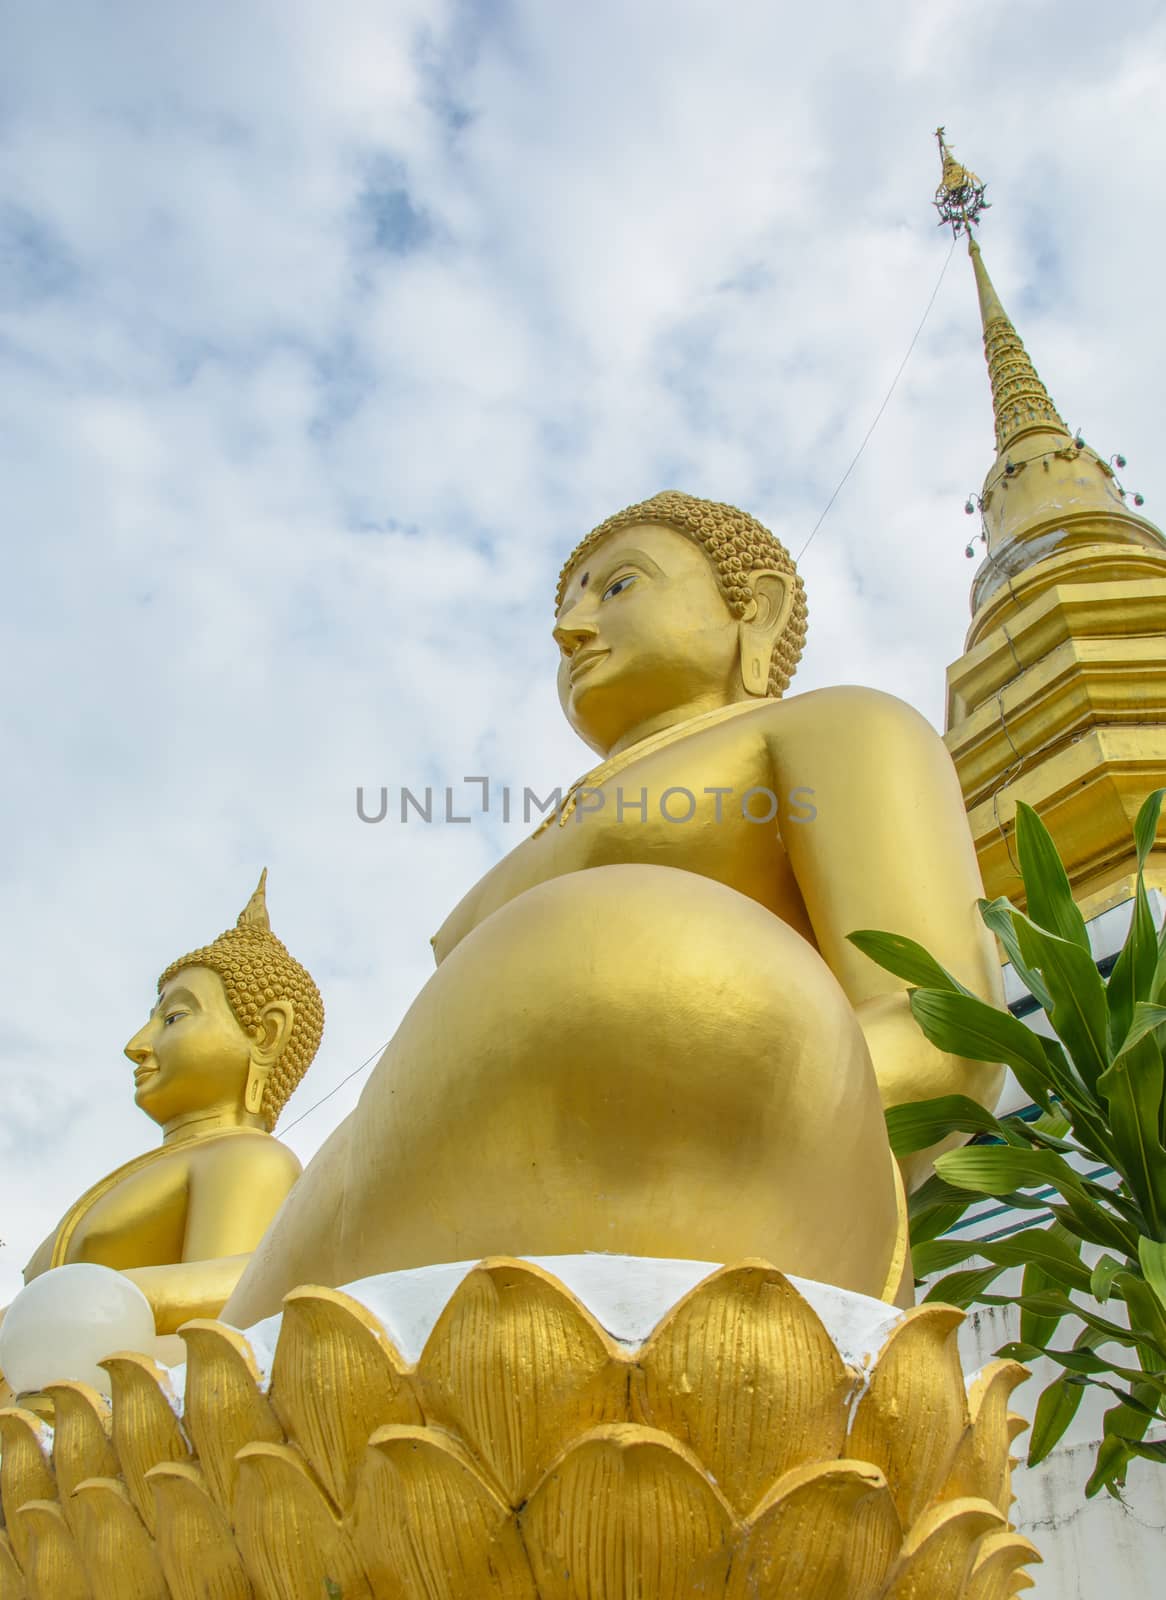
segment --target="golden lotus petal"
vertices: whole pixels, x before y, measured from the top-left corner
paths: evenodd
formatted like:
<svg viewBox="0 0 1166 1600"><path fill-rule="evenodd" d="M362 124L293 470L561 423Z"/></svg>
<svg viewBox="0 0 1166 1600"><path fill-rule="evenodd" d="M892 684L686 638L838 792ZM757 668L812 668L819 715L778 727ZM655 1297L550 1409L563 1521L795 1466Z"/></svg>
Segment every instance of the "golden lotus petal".
<svg viewBox="0 0 1166 1600"><path fill-rule="evenodd" d="M46 1386L46 1393L53 1402L54 1412L52 1460L59 1494L67 1518L71 1518L70 1497L79 1483L90 1478L111 1478L119 1476L119 1469L111 1437L111 1421L109 1404L93 1387L81 1382L63 1381Z"/></svg>
<svg viewBox="0 0 1166 1600"><path fill-rule="evenodd" d="M0 1600L26 1600L27 1592L24 1579L7 1533L0 1531Z"/></svg>
<svg viewBox="0 0 1166 1600"><path fill-rule="evenodd" d="M9 1527L16 1548L25 1547L28 1556L21 1561L29 1600L92 1600L92 1595L74 1539L57 1501L33 1500L26 1503L16 1514Z"/></svg>
<svg viewBox="0 0 1166 1600"><path fill-rule="evenodd" d="M993 1362L978 1375L969 1392L970 1424L959 1443L942 1495L944 1499L973 1497L987 1500L1006 1515L1012 1502L1010 1483L1009 1446L1016 1433L1027 1427L1025 1420L1009 1413L1008 1402L1012 1391L1029 1376L1027 1369L1013 1361Z"/></svg>
<svg viewBox="0 0 1166 1600"><path fill-rule="evenodd" d="M728 1600L756 1600L760 1595L781 1600L878 1600L902 1544L902 1529L885 1476L867 1463L843 1460L799 1466L782 1477L751 1517L744 1540L734 1557Z"/></svg>
<svg viewBox="0 0 1166 1600"><path fill-rule="evenodd" d="M521 1504L565 1442L601 1422L627 1419L628 1364L585 1306L548 1272L530 1264L499 1257L484 1261L467 1275L442 1312L418 1363L417 1378L425 1419L459 1435L488 1467L512 1508Z"/></svg>
<svg viewBox="0 0 1166 1600"><path fill-rule="evenodd" d="M694 1452L739 1514L748 1511L775 1479L804 1462L835 1459L841 1452L848 1419L849 1399L858 1379L846 1366L817 1315L787 1279L768 1263L751 1261L717 1271L691 1291L659 1324L642 1355L632 1389L636 1418L673 1435Z"/></svg>
<svg viewBox="0 0 1166 1600"><path fill-rule="evenodd" d="M190 1463L163 1463L148 1472L147 1481L154 1494L157 1511L157 1547L159 1559L173 1600L252 1600L253 1590L234 1539L231 1523L210 1497L200 1470Z"/></svg>
<svg viewBox="0 0 1166 1600"><path fill-rule="evenodd" d="M1019 1590L1033 1585L1033 1578L1019 1569L1029 1564L1040 1563L1042 1558L1036 1548L1024 1537L1013 1531L1003 1531L984 1536L977 1551L963 1600L1012 1600Z"/></svg>
<svg viewBox="0 0 1166 1600"><path fill-rule="evenodd" d="M545 1476L519 1515L519 1525L541 1600L612 1600L618 1596L642 1596L644 1600L685 1600L694 1595L719 1596L725 1589L732 1539L738 1530L730 1506L705 1474L694 1455L669 1435L633 1423L602 1426L573 1444Z"/></svg>
<svg viewBox="0 0 1166 1600"><path fill-rule="evenodd" d="M284 1298L283 1317L272 1369L270 1402L288 1437L296 1440L338 1506L348 1505L354 1473L375 1427L389 1423L420 1424L421 1414L408 1374L408 1368L373 1315L350 1296L331 1288L308 1286L295 1289Z"/></svg>
<svg viewBox="0 0 1166 1600"><path fill-rule="evenodd" d="M393 1424L376 1430L360 1469L352 1519L353 1540L375 1595L423 1596L429 1600L537 1600L533 1579L511 1510L459 1443L439 1430Z"/></svg>
<svg viewBox="0 0 1166 1600"><path fill-rule="evenodd" d="M122 1482L111 1478L92 1478L84 1481L73 1491L70 1524L90 1582L94 1600L169 1600L168 1590L154 1546Z"/></svg>
<svg viewBox="0 0 1166 1600"><path fill-rule="evenodd" d="M345 1600L370 1600L371 1592L355 1549L314 1474L297 1451L283 1444L255 1441L239 1450L233 1521L240 1551L258 1600L320 1600L332 1583Z"/></svg>
<svg viewBox="0 0 1166 1600"><path fill-rule="evenodd" d="M955 1336L965 1314L950 1306L924 1304L909 1310L893 1329L875 1363L867 1389L858 1402L845 1451L848 1458L870 1462L885 1472L904 1528L908 1530L943 1487L960 1440L969 1424L967 1394Z"/></svg>
<svg viewBox="0 0 1166 1600"><path fill-rule="evenodd" d="M187 1461L191 1451L176 1415L177 1399L167 1369L133 1349L97 1363L108 1371L112 1392L113 1446L121 1466L121 1474L135 1509L151 1534L154 1530L154 1497L146 1483L146 1473L161 1461Z"/></svg>
<svg viewBox="0 0 1166 1600"><path fill-rule="evenodd" d="M16 1512L29 1501L54 1501L57 1496L56 1484L49 1462L52 1433L40 1418L24 1408L9 1407L0 1410L0 1502L17 1561L27 1575L28 1569L28 1548L24 1525L17 1520Z"/></svg>
<svg viewBox="0 0 1166 1600"><path fill-rule="evenodd" d="M266 1396L260 1392L260 1373L251 1349L241 1332L210 1319L195 1319L179 1329L188 1351L183 1424L197 1455L212 1498L230 1516L237 1472L236 1455L244 1445L256 1442L283 1444L284 1434Z"/></svg>
<svg viewBox="0 0 1166 1600"><path fill-rule="evenodd" d="M964 1499L939 1504L930 1508L906 1536L900 1561L885 1592L885 1600L963 1600L967 1580L981 1540L986 1535L999 1531L1004 1524L1004 1516L986 1500Z"/></svg>

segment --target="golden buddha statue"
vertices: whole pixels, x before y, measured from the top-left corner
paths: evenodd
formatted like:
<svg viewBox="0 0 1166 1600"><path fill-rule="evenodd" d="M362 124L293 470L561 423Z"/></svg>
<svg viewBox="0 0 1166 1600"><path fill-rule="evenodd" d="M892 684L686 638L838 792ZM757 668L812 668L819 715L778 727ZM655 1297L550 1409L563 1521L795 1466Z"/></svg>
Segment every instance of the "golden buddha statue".
<svg viewBox="0 0 1166 1600"><path fill-rule="evenodd" d="M802 583L785 548L752 517L727 506L668 492L612 516L584 539L562 569L555 626L560 701L573 728L604 758L547 822L493 868L452 913L433 941L438 966L372 1073L357 1107L316 1153L222 1313L240 1327L278 1310L282 1294L301 1282L340 1285L379 1272L501 1253L536 1257L592 1251L723 1261L762 1256L785 1271L889 1299L909 1293L902 1183L886 1139L882 1106L957 1091L991 1105L1001 1084L998 1068L942 1055L917 1030L904 986L846 941L851 930L885 928L917 939L978 995L999 997L998 955L975 910L980 884L958 783L940 737L916 711L883 693L843 687L782 699L803 645L806 615ZM926 1156L906 1164L908 1184L926 1174Z"/></svg>
<svg viewBox="0 0 1166 1600"><path fill-rule="evenodd" d="M271 1135L281 1108L315 1056L323 1029L323 1006L314 981L272 933L265 905L266 869L235 927L168 966L157 982L158 999L145 1023L124 1048L134 1067L135 1103L163 1129L162 1144L113 1171L81 1196L35 1253L24 1272L26 1284L51 1268L85 1261L117 1269L134 1281L150 1301L158 1334L166 1335L192 1317L217 1315L254 1248L302 1171L296 1156Z"/></svg>

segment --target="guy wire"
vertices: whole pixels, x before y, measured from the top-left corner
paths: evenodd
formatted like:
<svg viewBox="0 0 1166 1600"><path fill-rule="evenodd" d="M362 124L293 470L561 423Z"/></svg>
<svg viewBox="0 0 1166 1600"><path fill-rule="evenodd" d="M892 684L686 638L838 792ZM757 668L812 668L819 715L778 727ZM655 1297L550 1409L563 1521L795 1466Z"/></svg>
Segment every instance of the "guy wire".
<svg viewBox="0 0 1166 1600"><path fill-rule="evenodd" d="M934 288L918 325L883 400L852 459L805 542L797 554L796 560L800 561L811 543L863 453L876 427L887 407L921 333L936 299L948 266L955 249L956 241L954 237L951 247L944 261Z"/></svg>

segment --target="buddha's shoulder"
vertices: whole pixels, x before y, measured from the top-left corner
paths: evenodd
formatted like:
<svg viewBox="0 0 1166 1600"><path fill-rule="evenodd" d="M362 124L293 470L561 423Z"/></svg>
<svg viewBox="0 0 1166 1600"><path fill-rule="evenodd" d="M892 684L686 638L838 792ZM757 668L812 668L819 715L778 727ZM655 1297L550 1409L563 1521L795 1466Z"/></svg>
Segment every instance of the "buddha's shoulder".
<svg viewBox="0 0 1166 1600"><path fill-rule="evenodd" d="M887 738L928 743L941 743L939 734L919 711L894 695L864 686L848 685L821 688L767 703L759 712L768 736L779 744L810 739L820 742L835 736L862 745L870 740L882 744Z"/></svg>
<svg viewBox="0 0 1166 1600"><path fill-rule="evenodd" d="M234 1171L245 1168L253 1173L275 1178L286 1174L289 1183L299 1176L302 1166L295 1154L275 1136L260 1129L238 1129L201 1140L188 1148L192 1165L223 1171Z"/></svg>

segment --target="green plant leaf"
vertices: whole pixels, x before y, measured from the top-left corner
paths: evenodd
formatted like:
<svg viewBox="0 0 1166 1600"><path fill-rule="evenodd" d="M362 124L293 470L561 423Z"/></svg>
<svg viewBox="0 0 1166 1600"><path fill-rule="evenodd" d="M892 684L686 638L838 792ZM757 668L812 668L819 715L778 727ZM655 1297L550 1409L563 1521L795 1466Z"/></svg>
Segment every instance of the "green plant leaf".
<svg viewBox="0 0 1166 1600"><path fill-rule="evenodd" d="M1143 1231L1160 1237L1166 1215L1166 1153L1158 1136L1166 1076L1161 1051L1153 1038L1144 1037L1123 1051L1096 1084L1108 1107L1111 1137L1115 1152L1114 1165L1140 1205L1148 1225Z"/></svg>
<svg viewBox="0 0 1166 1600"><path fill-rule="evenodd" d="M1047 1346L1071 1304L1067 1295L1060 1293L1064 1287L1057 1275L1046 1270L1041 1262L1030 1261L1024 1269L1018 1303L1021 1309L1019 1329L1021 1341L1038 1346ZM1049 1309L1041 1309L1036 1302L1044 1302Z"/></svg>
<svg viewBox="0 0 1166 1600"><path fill-rule="evenodd" d="M932 1146L953 1132L1000 1132L1000 1126L993 1115L971 1099L957 1094L896 1106L886 1110L886 1120L892 1151L898 1158Z"/></svg>
<svg viewBox="0 0 1166 1600"><path fill-rule="evenodd" d="M1090 1089L1109 1062L1108 1017L1105 986L1089 951L1036 925L1031 919L1016 913L1016 936L1029 964L1039 968L1052 1003L1048 1013L1058 1037L1062 1040L1083 1083Z"/></svg>
<svg viewBox="0 0 1166 1600"><path fill-rule="evenodd" d="M1044 1129L1056 1120L1043 1116L1033 1121L1012 1113L1001 1120L1001 1127L1010 1143L1018 1145L1027 1144L1069 1155L1083 1156L1087 1154L1070 1140L1051 1134Z"/></svg>
<svg viewBox="0 0 1166 1600"><path fill-rule="evenodd" d="M1110 1045L1116 1050L1128 1034L1138 1003L1153 999L1158 958L1157 938L1144 881L1144 867L1154 842L1164 790L1159 789L1150 795L1140 808L1134 832L1137 867L1135 899L1129 932L1107 985L1107 996L1110 1012Z"/></svg>
<svg viewBox="0 0 1166 1600"><path fill-rule="evenodd" d="M1051 1010L1052 1002L1039 971L1027 966L1016 935L1014 919L1020 913L1005 896L990 902L982 898L978 903L982 920L1001 942L1017 975L1046 1012Z"/></svg>
<svg viewBox="0 0 1166 1600"><path fill-rule="evenodd" d="M1090 1271L1080 1260L1080 1241L1070 1237L1057 1224L1044 1229L1030 1227L1003 1239L962 1238L957 1240L939 1239L912 1249L917 1276L930 1276L936 1272L947 1271L974 1256L1000 1267L1021 1267L1036 1261L1055 1275L1058 1282L1086 1293L1090 1291Z"/></svg>
<svg viewBox="0 0 1166 1600"><path fill-rule="evenodd" d="M991 1265L949 1274L932 1285L924 1298L925 1302L940 1302L966 1308L977 1301L985 1291L1006 1268L1004 1265Z"/></svg>
<svg viewBox="0 0 1166 1600"><path fill-rule="evenodd" d="M1115 1053L1126 1039L1139 1002L1150 1001L1157 958L1157 936L1142 874L1139 869L1129 931L1106 986L1106 994L1110 1017L1110 1047Z"/></svg>
<svg viewBox="0 0 1166 1600"><path fill-rule="evenodd" d="M1044 1208L1042 1199L1025 1195L1024 1190L1051 1186L1065 1199L1065 1208L1049 1204L1048 1209L1074 1235L1130 1255L1136 1248L1137 1230L1103 1209L1103 1200L1113 1199L1107 1191L1084 1180L1058 1155L1045 1151L1025 1151L1006 1146L974 1146L942 1155L936 1162L936 1172L944 1181L986 1195L1007 1199L1012 1206ZM1079 1226L1069 1226L1070 1216ZM1093 1198L1090 1189L1103 1199Z"/></svg>
<svg viewBox="0 0 1166 1600"><path fill-rule="evenodd" d="M1141 1443L1150 1420L1145 1414L1134 1409L1123 1402L1107 1411L1103 1423L1103 1438L1099 1447L1095 1469L1086 1486L1086 1497L1093 1497L1103 1486L1113 1495L1117 1485L1124 1483L1124 1473L1129 1461L1137 1452L1131 1446Z"/></svg>
<svg viewBox="0 0 1166 1600"><path fill-rule="evenodd" d="M1051 836L1035 810L1023 802L1018 802L1016 810L1015 830L1021 875L1024 883L1029 917L1042 928L1077 946L1092 960L1084 918L1073 897L1068 877Z"/></svg>
<svg viewBox="0 0 1166 1600"><path fill-rule="evenodd" d="M1072 1209L1068 1205L1054 1203L1049 1205L1049 1212L1066 1231L1088 1243L1129 1255L1136 1254L1138 1230L1119 1216L1115 1216L1100 1205L1089 1202L1087 1207Z"/></svg>
<svg viewBox="0 0 1166 1600"><path fill-rule="evenodd" d="M1070 1383L1063 1376L1049 1384L1040 1395L1035 1412L1029 1444L1027 1463L1031 1468L1044 1459L1061 1439L1077 1412L1084 1394L1084 1388L1079 1384Z"/></svg>
<svg viewBox="0 0 1166 1600"><path fill-rule="evenodd" d="M1056 1138L1063 1138L1070 1130L1069 1120L1059 1112L1055 1111L1051 1114L1043 1114L1029 1124L1030 1128Z"/></svg>
<svg viewBox="0 0 1166 1600"><path fill-rule="evenodd" d="M973 996L923 988L911 991L910 1000L912 1012L927 1038L942 1051L971 1059L990 1062L1003 1062L1010 1066L1027 1095L1044 1111L1051 1111L1048 1061L1038 1036L1006 1012L1002 1012Z"/></svg>
<svg viewBox="0 0 1166 1600"><path fill-rule="evenodd" d="M1112 1283L1116 1274L1129 1268L1126 1263L1108 1254L1103 1254L1094 1267L1090 1279L1090 1292L1099 1303L1103 1304L1109 1299Z"/></svg>
<svg viewBox="0 0 1166 1600"><path fill-rule="evenodd" d="M1085 1496L1092 1499L1103 1487L1113 1498L1121 1500L1120 1488L1124 1487L1126 1470L1134 1453L1126 1441L1115 1435L1107 1434L1099 1444L1094 1469L1085 1486Z"/></svg>
<svg viewBox="0 0 1166 1600"><path fill-rule="evenodd" d="M848 940L877 964L912 985L967 995L973 993L952 976L917 942L904 936L873 930L858 930L847 935Z"/></svg>
<svg viewBox="0 0 1166 1600"><path fill-rule="evenodd" d="M1166 1312L1166 1244L1143 1236L1138 1243L1138 1252L1139 1260L1145 1279Z"/></svg>
<svg viewBox="0 0 1166 1600"><path fill-rule="evenodd" d="M1159 788L1148 795L1140 807L1134 828L1134 839L1139 873L1143 870L1155 843L1159 818L1164 798L1166 798L1166 788Z"/></svg>
<svg viewBox="0 0 1166 1600"><path fill-rule="evenodd" d="M973 1237L964 1236L957 1239L937 1238L916 1243L912 1236L912 1260L916 1278L929 1278L939 1272L945 1272L974 1256L980 1255L981 1240Z"/></svg>
<svg viewBox="0 0 1166 1600"><path fill-rule="evenodd" d="M976 901L984 924L999 939L1017 977L1045 1012L1053 1004L1040 973L1026 963L1017 937L1015 920L1020 914L1005 893L992 901Z"/></svg>
<svg viewBox="0 0 1166 1600"><path fill-rule="evenodd" d="M1045 1054L1047 1075L1057 1099L1057 1106L1069 1119L1072 1135L1084 1153L1111 1167L1115 1164L1115 1154L1110 1135L1104 1119L1104 1108L1094 1095L1085 1089L1078 1076L1069 1067L1063 1048L1058 1040L1042 1036L1037 1036Z"/></svg>
<svg viewBox="0 0 1166 1600"><path fill-rule="evenodd" d="M969 1207L975 1203L975 1197L966 1191L958 1190L933 1174L909 1197L908 1210L910 1235L913 1246L938 1237L956 1225Z"/></svg>
<svg viewBox="0 0 1166 1600"><path fill-rule="evenodd" d="M1060 1350L1015 1340L996 1351L997 1356L1028 1363L1038 1359L1047 1359L1067 1370L1078 1384L1105 1373L1119 1377L1132 1384L1142 1384L1156 1393L1166 1395L1166 1374L1146 1374L1142 1370L1118 1364L1099 1355L1090 1348ZM1096 1337L1092 1330L1088 1330L1092 1337Z"/></svg>
<svg viewBox="0 0 1166 1600"><path fill-rule="evenodd" d="M1133 1009L1128 1030L1121 1040L1119 1049L1115 1053L1115 1058L1140 1043L1142 1039L1166 1024L1166 1005L1154 1004L1143 1001L1137 1001Z"/></svg>
<svg viewBox="0 0 1166 1600"><path fill-rule="evenodd" d="M1129 1449L1133 1455L1162 1464L1166 1464L1166 1441L1154 1441L1148 1442L1144 1441L1130 1442Z"/></svg>
<svg viewBox="0 0 1166 1600"><path fill-rule="evenodd" d="M1114 1288L1126 1302L1129 1315L1130 1328L1136 1339L1140 1359L1148 1369L1153 1370L1161 1363L1162 1353L1166 1351L1166 1311L1154 1290L1145 1280L1131 1273L1117 1275L1114 1281Z"/></svg>
<svg viewBox="0 0 1166 1600"><path fill-rule="evenodd" d="M911 1215L910 1232L913 1249L938 1239L956 1225L970 1206L975 1203L975 1196L965 1192L961 1202L947 1205L936 1205Z"/></svg>
<svg viewBox="0 0 1166 1600"><path fill-rule="evenodd" d="M1074 1380L1083 1386L1087 1385L1108 1391L1122 1402L1127 1409L1147 1419L1146 1425L1161 1418L1162 1414L1156 1405L1150 1404L1113 1384L1098 1377L1083 1377Z"/></svg>
<svg viewBox="0 0 1166 1600"><path fill-rule="evenodd" d="M1063 1158L1053 1152L1040 1150L1024 1150L1011 1146L987 1145L968 1147L943 1154L936 1161L936 1173L953 1186L973 1189L982 1194L999 1197L1024 1189L1052 1187L1064 1194L1067 1189L1076 1194L1082 1193L1082 1180Z"/></svg>
<svg viewBox="0 0 1166 1600"><path fill-rule="evenodd" d="M1070 1298L1057 1288L1047 1288L1036 1292L1010 1296L983 1294L980 1298L983 1305L1017 1306L1022 1312L1031 1311L1036 1319L1060 1319L1066 1316L1074 1316L1084 1323L1098 1336L1096 1343L1113 1342L1124 1348L1139 1349L1143 1343L1129 1328L1101 1317ZM1039 1339L1029 1339L1024 1342L1041 1344Z"/></svg>

